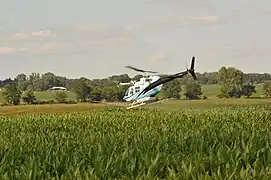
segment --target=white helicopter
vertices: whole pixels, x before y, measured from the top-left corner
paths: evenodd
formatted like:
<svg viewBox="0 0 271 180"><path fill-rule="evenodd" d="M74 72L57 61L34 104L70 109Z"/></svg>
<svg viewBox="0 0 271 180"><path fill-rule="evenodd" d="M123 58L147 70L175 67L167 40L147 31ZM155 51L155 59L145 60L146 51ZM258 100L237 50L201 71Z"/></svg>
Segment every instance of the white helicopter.
<svg viewBox="0 0 271 180"><path fill-rule="evenodd" d="M132 85L127 89L123 98L123 100L127 101L128 102L132 102L130 106L126 108L129 109L144 105L148 103L150 103L157 100L156 95L160 92L162 88L164 83L168 82L177 78L181 78L189 73L191 74L195 81L197 79L194 68L195 64L195 57L193 56L192 58L191 67L185 71L181 72L175 74L162 77L156 75L150 76L143 76L140 80L136 82L132 81L129 83L119 83L122 85ZM130 66L126 66L126 68L129 68L139 72L148 73L158 73L151 71L147 71L140 69L135 68Z"/></svg>

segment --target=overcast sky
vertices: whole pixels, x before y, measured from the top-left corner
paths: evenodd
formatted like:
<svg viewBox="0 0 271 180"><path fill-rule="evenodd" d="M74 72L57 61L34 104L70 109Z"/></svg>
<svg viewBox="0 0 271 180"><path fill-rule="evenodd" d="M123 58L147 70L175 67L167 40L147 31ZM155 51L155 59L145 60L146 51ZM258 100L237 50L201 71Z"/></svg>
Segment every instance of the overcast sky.
<svg viewBox="0 0 271 180"><path fill-rule="evenodd" d="M271 38L271 0L151 0L24 0L1 0L0 13L0 79L7 77L14 77L19 73L39 72L43 73L49 71L59 75L70 77L77 77L84 76L90 78L100 78L107 77L113 74L120 74L127 73L131 75L136 74L123 66L130 65L140 68L167 73L174 73L185 69L185 65L190 63L192 56L196 56L196 72L216 71L222 66L234 66L246 72L271 72L270 52Z"/></svg>

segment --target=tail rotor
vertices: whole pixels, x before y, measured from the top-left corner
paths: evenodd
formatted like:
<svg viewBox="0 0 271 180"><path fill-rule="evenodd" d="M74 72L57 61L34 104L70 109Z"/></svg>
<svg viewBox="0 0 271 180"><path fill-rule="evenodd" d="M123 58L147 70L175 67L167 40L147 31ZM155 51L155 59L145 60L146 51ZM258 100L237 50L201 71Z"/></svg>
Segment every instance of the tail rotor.
<svg viewBox="0 0 271 180"><path fill-rule="evenodd" d="M191 74L195 81L196 79L197 81L197 77L196 76L194 66L195 68L195 57L193 56L192 58L191 65L190 69L187 69L187 71Z"/></svg>

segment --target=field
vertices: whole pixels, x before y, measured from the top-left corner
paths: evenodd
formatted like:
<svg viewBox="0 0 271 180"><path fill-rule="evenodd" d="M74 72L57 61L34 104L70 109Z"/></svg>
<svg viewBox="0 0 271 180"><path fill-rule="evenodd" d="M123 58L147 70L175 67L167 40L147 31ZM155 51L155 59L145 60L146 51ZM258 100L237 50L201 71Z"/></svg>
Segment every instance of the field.
<svg viewBox="0 0 271 180"><path fill-rule="evenodd" d="M127 179L251 179L271 179L271 150L269 146L271 138L271 111L270 100L246 99L238 100L172 101L167 101L147 106L139 109L127 110L119 106L100 104L54 105L21 106L13 107L1 107L0 124L0 179L9 179L13 177L19 179Z"/></svg>

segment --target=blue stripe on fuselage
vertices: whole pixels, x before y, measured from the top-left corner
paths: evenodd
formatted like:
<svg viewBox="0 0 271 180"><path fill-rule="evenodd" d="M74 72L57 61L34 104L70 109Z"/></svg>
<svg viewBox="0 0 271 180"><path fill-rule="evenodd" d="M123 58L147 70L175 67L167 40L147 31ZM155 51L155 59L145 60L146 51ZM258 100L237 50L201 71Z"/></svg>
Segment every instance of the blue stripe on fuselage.
<svg viewBox="0 0 271 180"><path fill-rule="evenodd" d="M158 90L153 91L151 94L147 93L143 95L142 95L135 99L141 99L147 97L152 97L158 94L161 90L157 89Z"/></svg>
<svg viewBox="0 0 271 180"><path fill-rule="evenodd" d="M144 98L149 97L153 97L158 94L161 90L159 89L155 89L157 90L153 90L153 92L149 93L148 92L143 95L138 96L140 97L130 99L133 100L135 100ZM125 100L130 98L134 96L136 97L137 95L138 94L135 94L131 95L127 97L123 98Z"/></svg>

